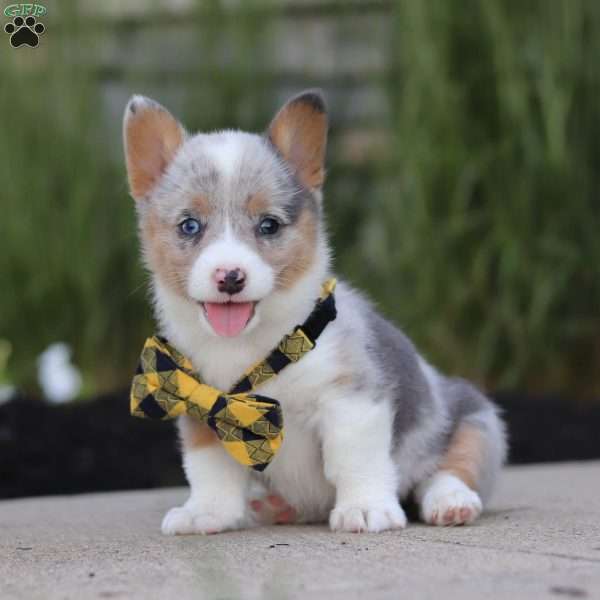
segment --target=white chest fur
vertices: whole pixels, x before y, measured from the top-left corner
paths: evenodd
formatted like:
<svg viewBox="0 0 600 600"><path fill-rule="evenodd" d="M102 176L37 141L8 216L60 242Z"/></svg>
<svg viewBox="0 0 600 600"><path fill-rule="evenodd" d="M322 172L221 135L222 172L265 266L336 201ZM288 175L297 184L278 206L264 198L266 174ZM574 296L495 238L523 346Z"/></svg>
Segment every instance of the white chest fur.
<svg viewBox="0 0 600 600"><path fill-rule="evenodd" d="M260 477L270 489L285 498L296 510L300 520L311 521L326 519L335 501L335 488L325 479L320 431L323 420L323 391L331 388L349 367L338 349L342 341L339 318L329 325L317 343L317 347L298 362L287 367L273 379L260 387L257 392L276 399L281 403L284 421L284 442L276 457ZM269 332L266 327L261 327L260 334L248 336L241 340L199 337L197 331L197 311L190 311L175 298L163 290L158 289L159 308L166 308L170 318L161 319L164 332L171 342L190 358L195 368L209 384L224 390L230 389L248 368L265 357L281 338L281 326L277 331ZM291 330L296 322L293 317L284 329ZM309 296L308 309L313 302Z"/></svg>
<svg viewBox="0 0 600 600"><path fill-rule="evenodd" d="M293 375L304 370L298 364L291 367L287 377L282 373L279 382L263 386L261 392L281 401L284 418L284 443L273 461L262 475L269 488L284 497L289 504L295 507L299 520L312 521L324 520L333 506L335 495L334 487L325 479L318 422L320 415L317 393L313 385L296 385L289 387Z"/></svg>
<svg viewBox="0 0 600 600"><path fill-rule="evenodd" d="M284 441L274 460L259 477L267 486L269 490L280 495L295 508L299 520L312 522L326 519L333 506L335 498L335 488L325 479L320 434L320 425L323 419L322 390L330 386L338 371L337 362L332 357L336 337L331 330L320 338L315 349L297 363L289 365L274 378L255 391L278 400L282 407L284 423ZM221 389L229 389L246 369L269 352L265 350L241 346L234 350L205 352L194 361L195 365L208 381Z"/></svg>

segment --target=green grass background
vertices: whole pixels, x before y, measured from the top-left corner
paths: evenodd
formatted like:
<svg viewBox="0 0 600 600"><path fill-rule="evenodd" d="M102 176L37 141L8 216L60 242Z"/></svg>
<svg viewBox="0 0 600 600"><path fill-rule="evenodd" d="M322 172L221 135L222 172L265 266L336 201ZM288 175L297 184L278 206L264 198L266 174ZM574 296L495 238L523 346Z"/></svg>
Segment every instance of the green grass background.
<svg viewBox="0 0 600 600"><path fill-rule="evenodd" d="M352 162L342 156L343 135L356 125L333 112L326 203L339 272L370 293L385 314L404 327L431 360L448 371L470 377L492 389L511 388L533 392L552 391L571 398L600 398L600 3L590 0L469 0L406 2L315 3L314 12L343 26L345 18L373 14L384 21L387 34L381 38L386 67L361 83L382 90L389 106L372 126L385 134L377 151ZM3 38L0 71L0 341L12 349L0 378L34 391L36 357L51 341L69 341L85 376L85 395L126 386L143 340L152 329L145 275L139 265L132 200L128 198L120 147L111 136L100 100L110 74L97 66L105 35L124 36L131 27L160 28L160 19L82 20L75 3L59 3L61 18L53 20L49 9L47 31L38 49L11 49ZM283 76L269 71L268 33L284 4L242 3L240 9L223 8L218 2L202 2L184 26L194 25L199 61L187 74L181 119L193 130L236 126L260 131L276 108L275 91ZM123 54L118 74L126 88L144 93L153 69L131 66ZM293 92L316 84L343 99L343 86L306 74L292 81ZM221 48L228 44L228 65L223 66Z"/></svg>

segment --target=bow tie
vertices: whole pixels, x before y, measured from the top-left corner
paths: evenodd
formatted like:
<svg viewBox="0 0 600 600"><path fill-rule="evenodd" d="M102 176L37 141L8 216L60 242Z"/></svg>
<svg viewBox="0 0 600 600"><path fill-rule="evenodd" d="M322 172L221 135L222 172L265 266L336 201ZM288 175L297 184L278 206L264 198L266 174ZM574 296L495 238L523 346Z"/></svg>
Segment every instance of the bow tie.
<svg viewBox="0 0 600 600"><path fill-rule="evenodd" d="M252 392L258 387L277 375L287 365L298 361L315 347L317 339L330 321L336 318L335 300L333 294L336 282L333 278L323 284L322 294L306 321L284 337L275 349L264 359L249 369L228 393L204 383L189 361L162 337L154 336L146 340L131 388L131 415L162 420L172 419L185 414L204 422L215 432L229 454L241 464L262 472L268 465L283 442L283 423L281 407L278 401Z"/></svg>

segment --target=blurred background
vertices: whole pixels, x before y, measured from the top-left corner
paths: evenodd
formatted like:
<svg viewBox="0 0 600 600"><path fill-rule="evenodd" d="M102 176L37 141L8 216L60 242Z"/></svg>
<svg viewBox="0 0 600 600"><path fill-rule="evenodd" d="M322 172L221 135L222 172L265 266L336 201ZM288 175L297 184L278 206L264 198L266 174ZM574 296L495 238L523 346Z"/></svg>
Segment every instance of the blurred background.
<svg viewBox="0 0 600 600"><path fill-rule="evenodd" d="M12 48L6 33L0 31L0 181L0 497L174 484L182 481L172 424L144 422L128 417L127 389L144 339L153 329L145 275L139 263L133 203L127 191L121 144L121 114L131 93L150 95L170 109L192 131L234 127L261 132L287 97L307 87L322 87L330 104L331 128L325 202L338 273L369 292L386 315L402 326L430 360L448 372L471 378L490 392L505 409L513 441L512 462L600 457L600 4L594 0L463 0L459 2L368 0L275 0L47 1L39 47Z"/></svg>

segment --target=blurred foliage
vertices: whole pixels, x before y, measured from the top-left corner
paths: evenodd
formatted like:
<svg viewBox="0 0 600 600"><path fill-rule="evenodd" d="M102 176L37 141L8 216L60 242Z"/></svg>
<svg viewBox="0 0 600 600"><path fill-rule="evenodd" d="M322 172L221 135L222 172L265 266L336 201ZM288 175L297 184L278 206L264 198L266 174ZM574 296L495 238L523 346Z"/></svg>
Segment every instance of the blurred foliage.
<svg viewBox="0 0 600 600"><path fill-rule="evenodd" d="M395 15L394 79L389 87L394 109L394 152L400 166L398 192L383 197L380 213L372 216L377 243L364 245L372 250L370 276L377 271L382 281L393 279L401 293L388 288L384 302L433 355L448 367L498 387L530 387L560 390L567 394L600 392L598 368L600 361L600 146L600 106L597 100L600 87L600 3L580 1L520 1L465 0L457 11L455 3L399 2ZM383 257L392 267L382 272Z"/></svg>
<svg viewBox="0 0 600 600"><path fill-rule="evenodd" d="M318 3L314 11L342 24L345 10L381 14L390 34L380 39L386 69L362 85L382 86L390 108L372 127L386 134L380 151L352 161L341 158L344 136L355 124L342 118L345 102L334 103L326 203L339 271L369 292L384 312L405 328L430 359L444 368L492 386L600 396L600 146L600 4L581 0L464 0L460 2L393 2L339 3ZM139 264L133 206L127 195L122 157L108 131L103 100L109 75L97 67L102 45L84 28L85 41L67 32L80 30L80 18L73 3L47 31L38 50L4 48L0 94L3 134L0 143L1 208L0 235L0 337L10 341L13 350L8 367L11 380L25 387L35 386L35 357L50 343L60 339L73 344L77 364L83 367L88 393L126 386L144 337L152 330L146 278ZM233 126L260 131L276 108L275 88L281 96L281 76L269 71L268 31L281 9L254 2L240 3L235 9L214 1L200 3L194 38L198 69L188 73L181 118L191 130ZM146 93L143 69L123 58L119 73L129 93ZM307 75L289 91L321 84L329 95L344 96L338 85ZM132 16L119 25L118 21L98 21L94 27L120 35L136 22ZM163 73L165 91L175 73Z"/></svg>
<svg viewBox="0 0 600 600"><path fill-rule="evenodd" d="M122 369L129 342L135 331L149 326L143 295L132 302L132 294L144 283L136 262L135 223L120 167L114 164L98 144L100 127L94 84L78 69L64 68L58 60L49 71L8 69L3 72L3 84L0 88L0 106L4 116L2 142L0 146L0 177L3 182L0 267L2 290L0 297L0 336L11 341L14 350L9 365L14 382L28 386L35 380L36 358L45 347L56 340L67 340L74 348L78 363L83 365L93 388L113 385L112 381L122 382L130 368L130 362Z"/></svg>

